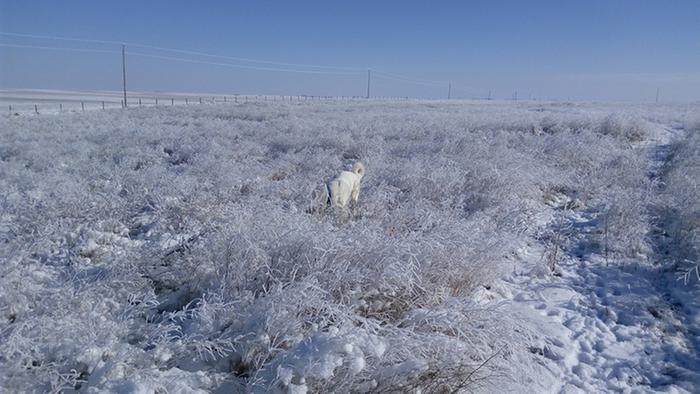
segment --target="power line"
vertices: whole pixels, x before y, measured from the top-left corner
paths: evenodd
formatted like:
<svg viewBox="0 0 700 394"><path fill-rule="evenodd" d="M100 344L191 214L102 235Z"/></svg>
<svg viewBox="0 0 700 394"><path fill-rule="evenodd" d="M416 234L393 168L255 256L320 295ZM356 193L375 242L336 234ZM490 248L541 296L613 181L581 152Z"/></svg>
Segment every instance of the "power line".
<svg viewBox="0 0 700 394"><path fill-rule="evenodd" d="M68 41L83 42L94 43L111 44L115 44L122 45L122 42L101 40L87 39L77 38L61 37L55 36L37 35L20 33L8 32L0 32L0 35L14 36L19 37L31 38L44 39L48 39Z"/></svg>
<svg viewBox="0 0 700 394"><path fill-rule="evenodd" d="M129 55L160 59L178 61L219 66L223 66L235 68L257 70L265 71L284 72L296 73L317 74L344 75L358 75L363 73L363 71L358 72L344 71L305 70L295 69L260 67L236 64L219 62L214 62L198 60L167 56L155 55L143 53L126 51Z"/></svg>
<svg viewBox="0 0 700 394"><path fill-rule="evenodd" d="M78 38L40 35L6 32L0 32L0 35L4 35L29 38L58 40L80 42L105 44L126 45L130 46L156 50L170 52L225 59L240 61L287 66L297 67L318 68L355 71L364 72L365 68L330 66L306 64L273 61L249 58L227 56L187 50L168 48L144 44L128 42L122 42L103 40L82 39Z"/></svg>
<svg viewBox="0 0 700 394"><path fill-rule="evenodd" d="M404 76L396 74L379 71L374 70L376 74L380 77L387 79L391 79L406 82L422 85L431 86L445 86L449 83L443 82L424 80L417 79Z"/></svg>
<svg viewBox="0 0 700 394"><path fill-rule="evenodd" d="M451 83L451 88L452 96L467 95L472 95L476 93L487 95L485 94L489 92L486 89L467 85L461 84L456 85Z"/></svg>
<svg viewBox="0 0 700 394"><path fill-rule="evenodd" d="M447 87L451 92L458 91L481 91L485 92L485 89L466 85L452 85L452 83L448 81L443 82L431 80L417 79L402 75L381 71L377 71L373 69L373 73L378 75L380 77L420 85L442 87Z"/></svg>
<svg viewBox="0 0 700 394"><path fill-rule="evenodd" d="M202 60L137 52L125 52L130 55L141 57L219 66L264 71L310 74L341 75L358 75L363 73L368 69L364 68L337 66L330 66L272 61L241 57L234 57L180 49L168 48L136 43L68 37L7 32L0 31L0 35L37 39L43 39L90 43L94 44L123 45L141 48L206 57L265 64L284 66L289 67L269 67ZM420 79L372 69L374 75L381 78L419 85L441 87L449 86L449 82ZM120 55L121 51L101 49L83 48L58 47L0 43L0 47L86 52L116 54ZM477 90L481 89L465 86L461 87ZM453 88L450 85L448 89L452 92ZM309 68L313 70L305 70L300 68Z"/></svg>
<svg viewBox="0 0 700 394"><path fill-rule="evenodd" d="M329 66L294 63L280 62L256 59L241 57L236 57L221 55L211 54L195 51L175 49L134 43L127 43L127 45L143 48L179 53L196 55L201 56L249 62L256 63L298 67L317 68L352 71L359 72L364 72L364 69L353 67Z"/></svg>
<svg viewBox="0 0 700 394"><path fill-rule="evenodd" d="M281 68L259 67L253 66L219 62L214 62L183 58L156 55L127 51L128 54L135 56L194 63L230 67L235 68L256 70L265 71L298 73L317 74L344 75L358 75L363 73L363 71L352 72L348 71L343 72L337 71L310 70L288 69ZM59 47L40 46L30 45L12 44L0 43L0 47L35 49L67 51L120 54L120 51L81 48Z"/></svg>
<svg viewBox="0 0 700 394"><path fill-rule="evenodd" d="M114 54L118 54L121 52L117 51L105 50L82 48L56 47L39 46L29 45L12 44L0 43L0 47L22 48L35 49L54 50L67 51L88 52L105 53Z"/></svg>

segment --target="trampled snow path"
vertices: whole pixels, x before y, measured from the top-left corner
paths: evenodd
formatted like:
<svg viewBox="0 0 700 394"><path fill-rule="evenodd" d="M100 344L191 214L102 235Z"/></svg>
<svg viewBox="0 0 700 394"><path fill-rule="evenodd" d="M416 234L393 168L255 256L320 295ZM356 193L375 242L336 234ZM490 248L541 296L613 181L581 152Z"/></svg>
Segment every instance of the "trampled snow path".
<svg viewBox="0 0 700 394"><path fill-rule="evenodd" d="M544 244L532 244L520 250L518 267L494 290L509 301L502 308L522 321L531 332L533 340L528 349L532 354L526 381L515 382L510 390L559 393L580 392L700 392L700 327L697 316L700 304L686 293L675 291L680 285L675 272L663 272L663 264L654 264L662 257L652 257L643 261L626 260L622 263L609 261L589 247L601 237L596 227L598 212L580 211L564 212L567 243L557 261L556 275L550 275L543 261L546 253ZM644 148L649 150L651 176L655 178L668 155L668 146L675 130L666 129L669 133L654 144Z"/></svg>

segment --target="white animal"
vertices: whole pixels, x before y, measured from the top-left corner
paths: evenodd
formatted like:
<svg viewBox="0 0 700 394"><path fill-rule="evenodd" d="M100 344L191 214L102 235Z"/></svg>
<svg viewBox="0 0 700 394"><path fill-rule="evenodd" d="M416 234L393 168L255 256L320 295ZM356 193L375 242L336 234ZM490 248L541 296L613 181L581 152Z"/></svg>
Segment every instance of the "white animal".
<svg viewBox="0 0 700 394"><path fill-rule="evenodd" d="M328 197L328 203L330 206L342 208L346 206L351 201L356 204L359 198L361 180L365 173L365 166L359 161L353 164L351 171L343 171L326 185L326 190Z"/></svg>

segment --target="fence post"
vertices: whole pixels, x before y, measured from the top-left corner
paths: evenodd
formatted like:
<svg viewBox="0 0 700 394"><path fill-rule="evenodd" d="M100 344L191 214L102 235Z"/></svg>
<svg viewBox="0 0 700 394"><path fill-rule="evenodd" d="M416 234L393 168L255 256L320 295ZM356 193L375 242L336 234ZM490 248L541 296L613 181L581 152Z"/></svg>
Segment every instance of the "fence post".
<svg viewBox="0 0 700 394"><path fill-rule="evenodd" d="M155 105L158 106L158 99L156 96L155 101Z"/></svg>
<svg viewBox="0 0 700 394"><path fill-rule="evenodd" d="M188 103L188 98L185 98L185 102L187 106Z"/></svg>
<svg viewBox="0 0 700 394"><path fill-rule="evenodd" d="M10 103L9 108L9 115L12 115L12 106Z"/></svg>
<svg viewBox="0 0 700 394"><path fill-rule="evenodd" d="M35 113L38 114L38 108L37 104L34 105L35 109Z"/></svg>
<svg viewBox="0 0 700 394"><path fill-rule="evenodd" d="M105 107L105 103L106 102L102 101L102 108L104 111Z"/></svg>
<svg viewBox="0 0 700 394"><path fill-rule="evenodd" d="M227 98L225 95L224 97L224 101L226 104L227 100Z"/></svg>
<svg viewBox="0 0 700 394"><path fill-rule="evenodd" d="M200 96L199 100L199 104L202 104L202 99Z"/></svg>
<svg viewBox="0 0 700 394"><path fill-rule="evenodd" d="M59 103L59 113L62 113L62 103Z"/></svg>
<svg viewBox="0 0 700 394"><path fill-rule="evenodd" d="M139 98L139 107L143 106L142 105L141 98Z"/></svg>
<svg viewBox="0 0 700 394"><path fill-rule="evenodd" d="M81 101L81 110L84 111L84 102Z"/></svg>
<svg viewBox="0 0 700 394"><path fill-rule="evenodd" d="M171 106L174 106L174 98L171 98Z"/></svg>

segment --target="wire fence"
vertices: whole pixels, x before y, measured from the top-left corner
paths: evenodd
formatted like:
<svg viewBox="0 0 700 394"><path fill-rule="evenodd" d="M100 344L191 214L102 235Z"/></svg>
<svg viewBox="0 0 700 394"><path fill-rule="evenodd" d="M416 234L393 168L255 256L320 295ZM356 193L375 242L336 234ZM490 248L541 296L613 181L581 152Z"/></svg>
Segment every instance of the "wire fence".
<svg viewBox="0 0 700 394"><path fill-rule="evenodd" d="M4 96L0 92L0 103L4 103L6 110L6 115L15 116L31 114L49 114L72 113L88 111L116 109L125 107L121 92L106 92L96 96L92 96L88 93L74 92L70 93L66 92L59 97L46 97L37 92L35 97L22 97ZM127 98L127 106L131 108L138 107L153 107L193 105L232 104L257 103L298 103L356 101L367 101L367 97L357 96L325 96L303 95L199 95L128 93ZM401 101L407 101L412 99L405 97L373 97L369 100L378 101L384 100Z"/></svg>

